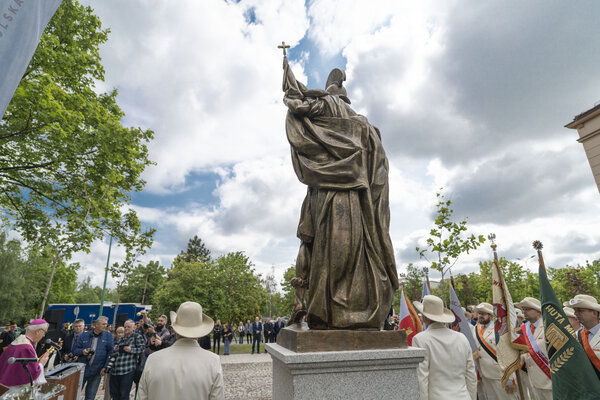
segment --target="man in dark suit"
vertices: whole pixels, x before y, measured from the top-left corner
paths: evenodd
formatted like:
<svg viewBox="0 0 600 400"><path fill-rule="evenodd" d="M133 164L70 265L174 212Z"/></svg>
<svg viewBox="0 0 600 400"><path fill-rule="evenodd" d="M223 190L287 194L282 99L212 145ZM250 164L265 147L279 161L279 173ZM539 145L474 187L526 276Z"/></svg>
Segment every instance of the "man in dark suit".
<svg viewBox="0 0 600 400"><path fill-rule="evenodd" d="M74 356L72 352L75 346L77 339L84 329L84 320L80 319L74 320L73 327L71 333L67 334L64 340L64 343L61 350L63 362L76 362L78 357Z"/></svg>
<svg viewBox="0 0 600 400"><path fill-rule="evenodd" d="M267 320L264 324L263 326L265 343L268 343L273 342L274 328L273 323L272 323L270 318L267 318ZM265 353L267 352L265 347Z"/></svg>
<svg viewBox="0 0 600 400"><path fill-rule="evenodd" d="M252 345L252 354L254 354L255 350L255 345L256 347L256 353L259 354L260 352L260 346L261 336L263 328L263 324L260 322L260 318L258 316L255 318L255 322L252 325L253 342Z"/></svg>
<svg viewBox="0 0 600 400"><path fill-rule="evenodd" d="M276 339L279 333L284 327L285 326L280 317L279 317L276 322L274 326L274 339L273 341L275 344L276 340Z"/></svg>

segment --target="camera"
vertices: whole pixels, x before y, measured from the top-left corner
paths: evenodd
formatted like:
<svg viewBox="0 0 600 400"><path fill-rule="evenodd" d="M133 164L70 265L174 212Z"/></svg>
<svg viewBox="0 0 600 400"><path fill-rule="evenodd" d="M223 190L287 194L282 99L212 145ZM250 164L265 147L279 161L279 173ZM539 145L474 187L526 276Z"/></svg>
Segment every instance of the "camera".
<svg viewBox="0 0 600 400"><path fill-rule="evenodd" d="M95 350L91 348L87 348L88 356L91 356L95 354Z"/></svg>
<svg viewBox="0 0 600 400"><path fill-rule="evenodd" d="M118 348L118 352L121 353L125 353L124 348L127 345L122 344L124 345L119 345Z"/></svg>

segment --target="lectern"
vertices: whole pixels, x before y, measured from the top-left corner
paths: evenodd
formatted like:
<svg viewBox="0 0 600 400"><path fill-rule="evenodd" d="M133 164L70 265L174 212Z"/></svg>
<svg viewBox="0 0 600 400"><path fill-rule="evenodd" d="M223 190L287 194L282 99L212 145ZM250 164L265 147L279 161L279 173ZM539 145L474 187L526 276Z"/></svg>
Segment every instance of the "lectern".
<svg viewBox="0 0 600 400"><path fill-rule="evenodd" d="M46 380L50 383L58 383L64 385L66 388L62 395L64 396L64 400L75 400L79 399L81 393L80 392L83 381L83 379L85 364L81 363L69 363L61 365L46 373L45 376Z"/></svg>

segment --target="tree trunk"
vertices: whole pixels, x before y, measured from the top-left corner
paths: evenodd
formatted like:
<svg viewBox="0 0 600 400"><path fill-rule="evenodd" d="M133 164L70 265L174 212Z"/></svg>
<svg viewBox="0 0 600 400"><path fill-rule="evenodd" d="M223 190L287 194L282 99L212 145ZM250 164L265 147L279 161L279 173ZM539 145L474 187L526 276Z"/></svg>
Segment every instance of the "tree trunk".
<svg viewBox="0 0 600 400"><path fill-rule="evenodd" d="M39 316L39 318L42 318L45 310L46 304L53 279L53 277L55 273L56 265L60 256L59 252L54 258L52 261L52 268L51 272L42 302L41 309Z"/></svg>

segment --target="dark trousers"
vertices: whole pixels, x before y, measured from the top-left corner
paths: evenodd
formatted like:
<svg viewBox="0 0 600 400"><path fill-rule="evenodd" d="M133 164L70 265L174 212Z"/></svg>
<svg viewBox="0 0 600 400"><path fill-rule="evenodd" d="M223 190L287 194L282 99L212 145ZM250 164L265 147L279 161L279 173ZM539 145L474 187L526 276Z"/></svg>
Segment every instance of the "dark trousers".
<svg viewBox="0 0 600 400"><path fill-rule="evenodd" d="M85 400L94 400L96 396L101 379L100 373L88 376L84 376L83 383L82 387L85 387Z"/></svg>
<svg viewBox="0 0 600 400"><path fill-rule="evenodd" d="M135 372L135 369L123 375L111 375L109 380L110 384L110 394L112 400L129 400L133 381Z"/></svg>
<svg viewBox="0 0 600 400"><path fill-rule="evenodd" d="M221 335L214 335L213 338L213 352L215 352L215 348L217 349L216 353L219 354L220 350Z"/></svg>
<svg viewBox="0 0 600 400"><path fill-rule="evenodd" d="M256 346L256 352L258 353L260 353L260 348L261 336L259 335L253 335L252 349L252 353L254 353L255 351L255 344Z"/></svg>
<svg viewBox="0 0 600 400"><path fill-rule="evenodd" d="M247 341L248 344L252 343L252 334L250 333L246 333L246 337Z"/></svg>

